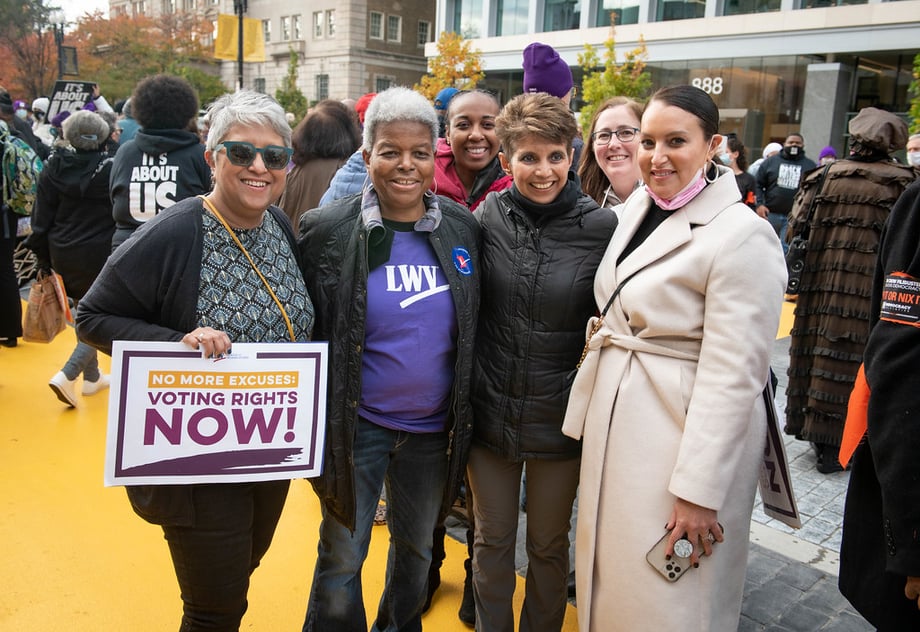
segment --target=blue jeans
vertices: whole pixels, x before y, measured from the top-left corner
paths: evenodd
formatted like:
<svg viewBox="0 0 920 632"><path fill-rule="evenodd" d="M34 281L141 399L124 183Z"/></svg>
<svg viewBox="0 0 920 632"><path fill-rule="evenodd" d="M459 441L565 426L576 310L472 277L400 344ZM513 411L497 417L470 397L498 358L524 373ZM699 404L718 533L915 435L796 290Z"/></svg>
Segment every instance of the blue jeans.
<svg viewBox="0 0 920 632"><path fill-rule="evenodd" d="M422 609L426 598L427 578L432 556L432 539L446 485L448 432L416 434L388 429L359 418L353 450L356 510L356 523L354 534L324 511L320 529L318 554L303 632L368 632L367 619L363 603L361 572L368 550L374 517L382 484L386 486L387 503L387 527L391 535L386 571L386 581L372 632L420 632Z"/></svg>
<svg viewBox="0 0 920 632"><path fill-rule="evenodd" d="M776 232L776 233L780 240L785 255L788 250L788 245L785 238L788 226L788 214L783 214L770 212L767 219Z"/></svg>

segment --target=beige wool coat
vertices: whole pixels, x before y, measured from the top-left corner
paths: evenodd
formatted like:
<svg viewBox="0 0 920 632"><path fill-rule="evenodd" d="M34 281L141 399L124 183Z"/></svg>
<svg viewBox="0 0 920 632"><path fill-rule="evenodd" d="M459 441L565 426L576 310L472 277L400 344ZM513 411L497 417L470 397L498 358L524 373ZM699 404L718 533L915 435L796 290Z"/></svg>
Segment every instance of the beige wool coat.
<svg viewBox="0 0 920 632"><path fill-rule="evenodd" d="M650 198L641 190L630 196L595 279L595 297L600 310L622 279L639 269L610 308L573 385L563 431L571 437L584 437L576 537L576 580L580 631L735 631L738 624L747 559L750 518L765 439L766 414L761 394L768 378L769 357L778 326L787 272L780 244L770 225L742 203L732 172L720 166L718 178L683 208L675 211L617 267L616 262L650 208ZM726 540L714 546L714 554L671 584L646 562L646 554L664 534L677 497L717 510Z"/></svg>

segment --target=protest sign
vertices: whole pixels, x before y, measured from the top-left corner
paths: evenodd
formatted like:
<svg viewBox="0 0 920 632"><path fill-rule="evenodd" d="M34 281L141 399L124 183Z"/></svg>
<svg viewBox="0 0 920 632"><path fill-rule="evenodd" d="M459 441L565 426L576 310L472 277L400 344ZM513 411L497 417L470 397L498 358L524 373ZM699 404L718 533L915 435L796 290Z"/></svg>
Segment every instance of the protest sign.
<svg viewBox="0 0 920 632"><path fill-rule="evenodd" d="M83 108L85 104L91 100L95 83L80 81L66 81L58 80L55 84L48 110L46 120L51 121L58 114L64 111L75 112Z"/></svg>
<svg viewBox="0 0 920 632"><path fill-rule="evenodd" d="M233 344L232 355L213 361L182 343L116 341L113 348L104 485L171 484L276 480L315 476L321 473L325 424L327 347L325 343Z"/></svg>

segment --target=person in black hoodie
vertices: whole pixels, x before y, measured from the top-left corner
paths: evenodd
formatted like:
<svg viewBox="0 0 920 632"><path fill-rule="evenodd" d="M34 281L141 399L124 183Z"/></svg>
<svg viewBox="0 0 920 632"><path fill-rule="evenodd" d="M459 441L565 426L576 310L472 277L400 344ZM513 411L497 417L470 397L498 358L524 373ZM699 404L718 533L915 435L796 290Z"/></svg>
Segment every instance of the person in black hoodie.
<svg viewBox="0 0 920 632"><path fill-rule="evenodd" d="M73 299L75 308L105 264L114 229L108 185L113 160L103 149L109 135L109 124L99 115L90 111L81 110L68 117L63 125L64 135L74 151L56 151L46 164L38 182L36 201L31 219L32 233L25 244L35 253L38 269L53 269L62 276L67 294ZM61 401L71 407L76 407L75 381L83 374L82 395L93 395L109 386L109 376L100 372L95 349L78 338L77 345L63 368L50 379L49 385Z"/></svg>
<svg viewBox="0 0 920 632"><path fill-rule="evenodd" d="M766 159L758 169L756 177L756 212L762 217L766 217L773 227L781 241L784 252L789 248L785 239L788 222L788 216L800 184L804 174L816 167L815 162L804 155L804 139L801 134L791 133L786 138L781 152Z"/></svg>
<svg viewBox="0 0 920 632"><path fill-rule="evenodd" d="M191 85L182 78L161 73L141 81L136 87L130 101L133 115L140 127L133 140L123 143L116 154L110 180L110 189L116 228L112 243L113 251L144 222L183 199L206 193L211 189L211 171L204 158L204 148L197 134L188 130L189 121L198 116L198 99Z"/></svg>

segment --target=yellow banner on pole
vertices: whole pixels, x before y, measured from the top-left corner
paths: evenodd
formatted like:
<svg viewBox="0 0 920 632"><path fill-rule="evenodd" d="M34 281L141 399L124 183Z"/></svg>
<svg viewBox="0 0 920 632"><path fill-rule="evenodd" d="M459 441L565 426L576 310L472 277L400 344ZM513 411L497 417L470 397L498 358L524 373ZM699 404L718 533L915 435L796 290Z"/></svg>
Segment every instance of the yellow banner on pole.
<svg viewBox="0 0 920 632"><path fill-rule="evenodd" d="M238 35L239 27L238 16L229 14L218 14L218 21L217 36L215 40L215 57L219 59L232 60L238 60ZM254 18L243 18L243 62L262 62L266 61L261 21Z"/></svg>

